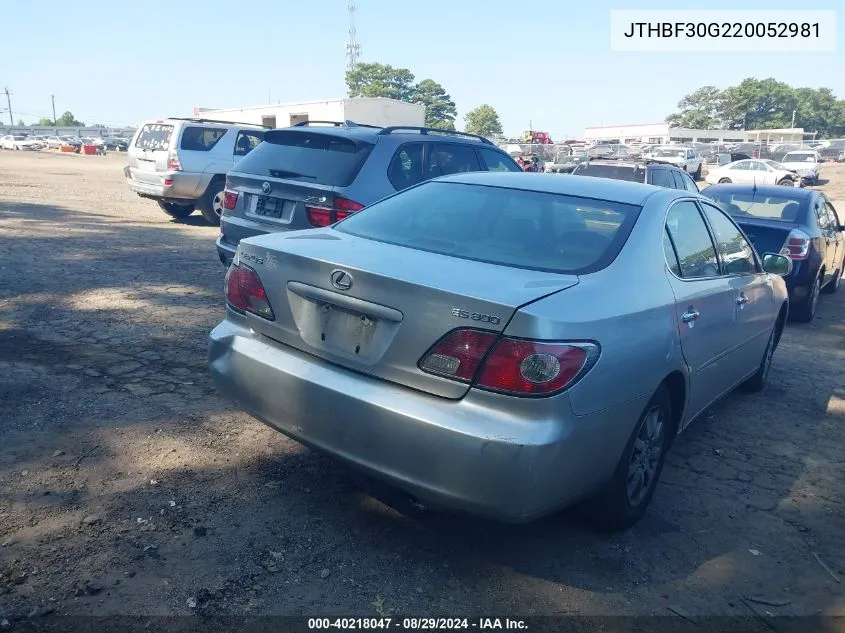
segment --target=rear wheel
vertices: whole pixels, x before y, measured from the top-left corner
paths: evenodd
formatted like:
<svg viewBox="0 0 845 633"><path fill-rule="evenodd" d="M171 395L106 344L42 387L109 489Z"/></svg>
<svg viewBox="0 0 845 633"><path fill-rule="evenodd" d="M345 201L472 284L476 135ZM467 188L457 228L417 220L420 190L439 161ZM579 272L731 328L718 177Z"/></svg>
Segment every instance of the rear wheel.
<svg viewBox="0 0 845 633"><path fill-rule="evenodd" d="M803 323L809 323L814 319L816 312L820 292L821 278L821 274L819 274L813 283L806 298L791 310L794 320Z"/></svg>
<svg viewBox="0 0 845 633"><path fill-rule="evenodd" d="M717 182L720 184L728 184L732 182L730 179L731 178L722 178Z"/></svg>
<svg viewBox="0 0 845 633"><path fill-rule="evenodd" d="M600 529L611 531L626 529L638 521L644 514L654 492L662 470L673 432L671 398L666 387L662 384L649 401L638 421L618 464L612 479L600 495L588 503L587 508L593 523Z"/></svg>
<svg viewBox="0 0 845 633"><path fill-rule="evenodd" d="M821 290L826 294L833 294L837 292L841 284L843 270L841 268L834 273L834 278Z"/></svg>
<svg viewBox="0 0 845 633"><path fill-rule="evenodd" d="M194 206L190 204L186 205L169 202L165 202L159 201L158 204L163 211L172 217L181 219L186 218L192 214L194 210Z"/></svg>
<svg viewBox="0 0 845 633"><path fill-rule="evenodd" d="M743 383L742 387L745 391L754 392L758 392L764 389L771 364L773 354L778 344L783 325L783 320L780 316L774 326L758 370L753 376Z"/></svg>
<svg viewBox="0 0 845 633"><path fill-rule="evenodd" d="M200 210L204 219L210 224L215 225L219 225L223 207L223 193L225 186L225 180L221 178L214 178L208 186L200 204Z"/></svg>

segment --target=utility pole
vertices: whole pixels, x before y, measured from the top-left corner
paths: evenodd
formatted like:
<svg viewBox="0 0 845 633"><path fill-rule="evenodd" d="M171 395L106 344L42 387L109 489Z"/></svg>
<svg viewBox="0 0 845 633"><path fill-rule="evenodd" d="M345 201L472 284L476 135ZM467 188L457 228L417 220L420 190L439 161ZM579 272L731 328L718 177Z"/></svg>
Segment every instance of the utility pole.
<svg viewBox="0 0 845 633"><path fill-rule="evenodd" d="M54 126L58 127L57 126L57 122L55 106L55 96L51 95L52 106L52 110L54 118L53 117ZM57 136L57 128L55 132Z"/></svg>
<svg viewBox="0 0 845 633"><path fill-rule="evenodd" d="M792 113L791 128L794 129L795 125L796 110L793 110Z"/></svg>
<svg viewBox="0 0 845 633"><path fill-rule="evenodd" d="M7 86L4 89L7 100L8 107L10 120L10 125L14 126L14 122L11 104L10 97L10 92Z"/></svg>

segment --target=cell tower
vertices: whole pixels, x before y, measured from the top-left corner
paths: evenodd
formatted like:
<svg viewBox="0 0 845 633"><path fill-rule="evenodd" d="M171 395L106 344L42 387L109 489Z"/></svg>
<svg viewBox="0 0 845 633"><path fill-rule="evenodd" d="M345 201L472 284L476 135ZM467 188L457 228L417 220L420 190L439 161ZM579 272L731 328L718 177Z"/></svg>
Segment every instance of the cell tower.
<svg viewBox="0 0 845 633"><path fill-rule="evenodd" d="M347 70L354 70L360 56L360 45L357 41L356 36L356 30L354 18L356 9L355 2L350 2L348 6L349 20L348 41L346 46Z"/></svg>

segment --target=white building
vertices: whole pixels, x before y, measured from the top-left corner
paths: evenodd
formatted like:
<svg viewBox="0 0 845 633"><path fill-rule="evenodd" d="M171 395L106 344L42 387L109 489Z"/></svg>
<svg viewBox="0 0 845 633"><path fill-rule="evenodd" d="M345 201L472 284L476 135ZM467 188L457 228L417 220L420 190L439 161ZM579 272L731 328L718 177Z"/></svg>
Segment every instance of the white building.
<svg viewBox="0 0 845 633"><path fill-rule="evenodd" d="M397 125L423 126L425 122L425 106L388 98L378 97L376 98L345 98L229 109L194 108L193 116L198 117L264 125L275 128L288 127L306 121L321 121L342 122L348 120L358 123L385 127Z"/></svg>
<svg viewBox="0 0 845 633"><path fill-rule="evenodd" d="M589 127L585 129L584 139L588 142L645 143L654 144L716 141L729 143L734 142L800 142L806 138L803 128L756 130L702 130L672 127L666 122L659 123Z"/></svg>

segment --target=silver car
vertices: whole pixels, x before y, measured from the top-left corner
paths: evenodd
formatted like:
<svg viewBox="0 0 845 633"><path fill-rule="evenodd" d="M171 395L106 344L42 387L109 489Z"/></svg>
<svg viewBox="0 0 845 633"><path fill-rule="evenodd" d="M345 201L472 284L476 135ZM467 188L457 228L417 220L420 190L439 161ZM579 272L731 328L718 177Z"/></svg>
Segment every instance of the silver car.
<svg viewBox="0 0 845 633"><path fill-rule="evenodd" d="M226 173L242 158L263 141L264 127L202 119L167 118L141 124L128 148L128 163L123 170L129 189L142 197L156 201L164 212L173 217L184 218L199 209L207 223L219 225L223 202Z"/></svg>
<svg viewBox="0 0 845 633"><path fill-rule="evenodd" d="M603 527L624 528L639 519L650 500L672 439L707 407L739 385L762 390L788 311L787 293L782 276L790 271L791 260L774 252L758 256L732 219L700 194L623 181L517 173L471 173L443 177L412 187L326 228L242 239L226 278L227 314L210 335L209 366L216 388L260 420L307 445L331 453L403 489L424 505L457 509L510 521L527 521L586 498Z"/></svg>

